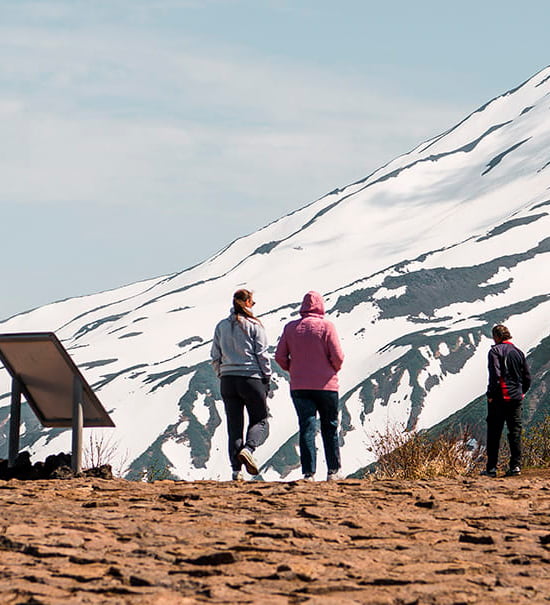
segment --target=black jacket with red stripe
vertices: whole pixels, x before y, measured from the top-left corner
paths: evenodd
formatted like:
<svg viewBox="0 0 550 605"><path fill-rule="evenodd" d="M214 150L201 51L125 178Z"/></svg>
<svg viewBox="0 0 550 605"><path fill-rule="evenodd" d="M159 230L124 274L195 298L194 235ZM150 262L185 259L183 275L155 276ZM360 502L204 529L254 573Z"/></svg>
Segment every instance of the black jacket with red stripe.
<svg viewBox="0 0 550 605"><path fill-rule="evenodd" d="M505 341L491 347L488 356L488 360L489 380L487 392L488 399L521 400L531 385L531 378L528 366L522 351L509 341Z"/></svg>

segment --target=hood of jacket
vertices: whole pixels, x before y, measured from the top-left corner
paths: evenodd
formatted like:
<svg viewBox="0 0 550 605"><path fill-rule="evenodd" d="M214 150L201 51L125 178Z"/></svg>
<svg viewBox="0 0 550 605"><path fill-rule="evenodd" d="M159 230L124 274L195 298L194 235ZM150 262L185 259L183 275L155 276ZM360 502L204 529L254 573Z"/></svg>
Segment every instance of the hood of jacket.
<svg viewBox="0 0 550 605"><path fill-rule="evenodd" d="M300 310L300 315L303 317L307 315L313 315L324 316L325 312L324 302L322 297L319 293L314 291L309 291L311 292L306 293L303 299Z"/></svg>

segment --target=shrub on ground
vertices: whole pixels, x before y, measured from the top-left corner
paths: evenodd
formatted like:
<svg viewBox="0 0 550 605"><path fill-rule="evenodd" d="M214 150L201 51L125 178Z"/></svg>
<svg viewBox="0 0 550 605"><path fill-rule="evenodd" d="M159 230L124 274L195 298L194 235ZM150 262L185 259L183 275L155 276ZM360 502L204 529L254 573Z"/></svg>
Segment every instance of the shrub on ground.
<svg viewBox="0 0 550 605"><path fill-rule="evenodd" d="M452 477L476 474L485 467L485 447L480 445L469 428L444 432L435 437L430 437L427 433L411 432L407 433L400 426L388 426L385 430L376 432L372 439L372 450L377 458L373 474L375 478L416 479L426 479L443 476ZM550 468L550 414L542 422L525 429L522 440L523 468ZM502 438L499 454L499 469L505 471L508 467L510 453L505 427Z"/></svg>
<svg viewBox="0 0 550 605"><path fill-rule="evenodd" d="M550 415L545 417L542 421L525 429L522 434L522 466L524 469L531 468L550 468ZM499 462L498 467L500 471L504 472L508 469L510 457L510 450L507 435L507 429L505 425L499 450Z"/></svg>
<svg viewBox="0 0 550 605"><path fill-rule="evenodd" d="M141 472L140 480L144 482L152 483L156 481L162 481L176 478L172 474L170 465L164 460L157 458L151 458L148 464Z"/></svg>
<svg viewBox="0 0 550 605"><path fill-rule="evenodd" d="M406 434L399 426L387 427L384 432L376 432L372 440L372 448L378 459L374 473L375 478L416 479L424 479L438 477L451 477L468 475L479 471L481 450L477 442L468 430L463 430L458 434L454 432L445 432L432 439L425 433L412 432Z"/></svg>
<svg viewBox="0 0 550 605"><path fill-rule="evenodd" d="M544 418L541 422L531 427L525 432L523 440L523 463L524 467L539 468L550 468L550 415Z"/></svg>
<svg viewBox="0 0 550 605"><path fill-rule="evenodd" d="M89 436L89 440L83 451L83 467L88 470L100 468L106 465L113 467L113 463L117 460L117 464L113 469L113 475L117 477L123 477L127 471L127 465L129 454L127 450L121 458L120 456L120 441L113 440L112 436L107 436L102 432L91 432Z"/></svg>

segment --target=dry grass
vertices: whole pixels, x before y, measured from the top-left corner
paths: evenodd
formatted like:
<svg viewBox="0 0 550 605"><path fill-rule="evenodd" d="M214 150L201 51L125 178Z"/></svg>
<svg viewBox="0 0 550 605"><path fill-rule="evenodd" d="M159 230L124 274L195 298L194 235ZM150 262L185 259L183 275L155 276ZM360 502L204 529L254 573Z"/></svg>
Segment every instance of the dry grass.
<svg viewBox="0 0 550 605"><path fill-rule="evenodd" d="M458 435L454 433L444 433L435 438L430 438L424 433L405 433L400 426L387 427L385 431L375 433L372 440L372 446L378 460L374 474L375 478L388 479L427 479L437 477L452 477L469 475L479 472L481 461L481 449L468 431L464 430Z"/></svg>
<svg viewBox="0 0 550 605"><path fill-rule="evenodd" d="M477 474L485 466L485 448L479 444L468 428L441 434L433 439L425 433L405 432L402 427L395 425L375 433L372 439L372 449L377 458L376 468L371 477L385 479L428 479L436 477L455 477ZM550 468L550 415L542 421L524 432L522 442L523 468ZM499 455L499 468L503 470L507 469L510 453L504 428Z"/></svg>
<svg viewBox="0 0 550 605"><path fill-rule="evenodd" d="M535 425L531 426L522 432L522 467L525 469L546 469L550 468L550 416L546 416L544 420ZM499 471L505 472L508 468L510 456L510 450L507 435L507 429L505 425L499 450L499 460L498 467Z"/></svg>
<svg viewBox="0 0 550 605"><path fill-rule="evenodd" d="M113 440L112 436L107 436L101 432L90 432L88 443L83 451L83 460L85 469L98 468L104 465L108 465L113 466L113 462L117 460L120 447L120 442ZM123 477L127 470L129 453L126 451L113 470L114 477Z"/></svg>
<svg viewBox="0 0 550 605"><path fill-rule="evenodd" d="M550 468L550 414L544 420L528 429L525 433L523 439L523 465L527 468Z"/></svg>

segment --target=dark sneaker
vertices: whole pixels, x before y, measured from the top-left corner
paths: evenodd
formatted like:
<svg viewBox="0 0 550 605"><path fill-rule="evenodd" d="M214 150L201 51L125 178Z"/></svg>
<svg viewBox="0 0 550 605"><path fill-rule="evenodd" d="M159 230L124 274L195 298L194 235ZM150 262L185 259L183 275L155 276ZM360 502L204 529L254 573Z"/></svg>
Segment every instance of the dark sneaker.
<svg viewBox="0 0 550 605"><path fill-rule="evenodd" d="M245 465L246 469L249 474L254 476L259 474L259 469L255 460L251 452L247 448L243 448L238 455L238 459Z"/></svg>
<svg viewBox="0 0 550 605"><path fill-rule="evenodd" d="M488 469L481 472L480 475L495 478L497 477L497 469L495 468L490 468L492 469Z"/></svg>
<svg viewBox="0 0 550 605"><path fill-rule="evenodd" d="M520 467L516 466L511 468L506 472L505 476L517 476L521 475L521 471Z"/></svg>

